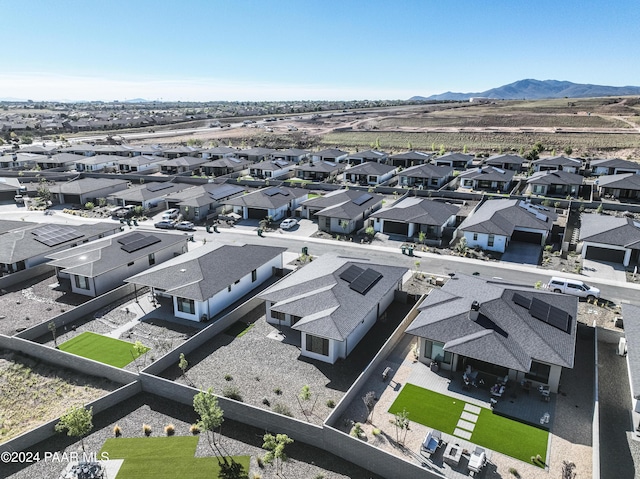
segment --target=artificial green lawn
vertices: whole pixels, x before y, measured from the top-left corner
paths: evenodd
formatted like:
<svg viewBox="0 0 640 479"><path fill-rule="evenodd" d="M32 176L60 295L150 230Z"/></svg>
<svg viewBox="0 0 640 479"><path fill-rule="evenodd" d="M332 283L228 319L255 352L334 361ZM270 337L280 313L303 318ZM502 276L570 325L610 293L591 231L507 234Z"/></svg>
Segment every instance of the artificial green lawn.
<svg viewBox="0 0 640 479"><path fill-rule="evenodd" d="M117 479L173 479L178 478L201 479L214 479L219 477L220 468L218 457L195 457L196 448L198 444L198 436L174 436L172 437L112 438L105 442L98 456L104 452L109 453L109 459L125 459L117 475ZM248 474L250 456L234 456L228 458L241 465Z"/></svg>
<svg viewBox="0 0 640 479"><path fill-rule="evenodd" d="M469 441L531 464L531 456L539 455L546 461L548 438L548 432L495 414L490 409L482 408L472 435ZM452 435L466 402L447 396L410 384L405 384L402 390L388 411L393 414L400 412L404 409L409 413L408 419L443 432Z"/></svg>
<svg viewBox="0 0 640 479"><path fill-rule="evenodd" d="M60 345L58 349L80 356L94 360L117 367L124 367L139 356L133 348L134 344L132 343L112 338L91 332L85 332ZM149 348L145 348L145 352L149 350Z"/></svg>
<svg viewBox="0 0 640 479"><path fill-rule="evenodd" d="M237 338L241 337L249 331L256 323L246 323L241 321L237 321L231 326L223 332L226 334Z"/></svg>

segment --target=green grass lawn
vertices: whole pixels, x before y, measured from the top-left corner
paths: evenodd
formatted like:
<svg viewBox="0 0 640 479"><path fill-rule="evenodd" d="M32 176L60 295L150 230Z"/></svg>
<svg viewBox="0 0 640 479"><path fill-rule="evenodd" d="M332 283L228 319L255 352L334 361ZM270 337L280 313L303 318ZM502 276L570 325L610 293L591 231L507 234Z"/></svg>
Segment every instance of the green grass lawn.
<svg viewBox="0 0 640 479"><path fill-rule="evenodd" d="M548 432L495 414L490 409L482 408L470 441L479 445L531 464L531 456L539 455L546 461L547 454ZM410 420L452 435L466 402L447 396L410 384L406 384L388 411L393 414L406 409Z"/></svg>
<svg viewBox="0 0 640 479"><path fill-rule="evenodd" d="M108 439L103 446L98 456L105 452L109 454L109 459L125 459L117 475L117 479L172 479L176 478L203 479L219 478L220 466L218 458L214 457L195 457L196 448L198 443L198 436L176 436L172 437L116 438ZM250 456L233 456L228 459L240 464L248 474Z"/></svg>
<svg viewBox="0 0 640 479"><path fill-rule="evenodd" d="M253 327L255 323L247 323L240 321L238 321L223 332L226 334L237 338L241 337L249 331Z"/></svg>
<svg viewBox="0 0 640 479"><path fill-rule="evenodd" d="M139 356L133 348L134 344L132 343L112 338L91 332L85 332L60 345L58 349L80 356L94 360L117 367L124 367ZM145 348L145 352L149 350L149 348Z"/></svg>

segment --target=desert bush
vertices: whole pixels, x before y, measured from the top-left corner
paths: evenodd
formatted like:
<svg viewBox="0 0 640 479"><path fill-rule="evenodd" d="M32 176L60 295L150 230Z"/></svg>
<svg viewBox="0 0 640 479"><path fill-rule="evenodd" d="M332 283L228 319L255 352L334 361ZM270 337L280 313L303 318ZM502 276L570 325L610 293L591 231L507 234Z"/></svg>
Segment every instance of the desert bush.
<svg viewBox="0 0 640 479"><path fill-rule="evenodd" d="M170 425L165 426L164 431L167 437L168 436L173 436L175 433L175 426L172 424L168 424Z"/></svg>
<svg viewBox="0 0 640 479"><path fill-rule="evenodd" d="M196 424L192 424L190 427L190 432L192 435L196 435L200 434L200 427Z"/></svg>
<svg viewBox="0 0 640 479"><path fill-rule="evenodd" d="M243 401L239 388L238 388L234 386L227 386L225 387L224 387L222 392L225 397L241 402Z"/></svg>
<svg viewBox="0 0 640 479"><path fill-rule="evenodd" d="M326 406L331 409L333 409L335 406L335 401L332 399L328 399L326 402Z"/></svg>
<svg viewBox="0 0 640 479"><path fill-rule="evenodd" d="M152 430L151 426L147 424L143 424L142 429L144 434L148 437L151 435L152 431Z"/></svg>
<svg viewBox="0 0 640 479"><path fill-rule="evenodd" d="M121 437L122 433L122 431L119 425L116 424L113 428L113 432L115 437Z"/></svg>
<svg viewBox="0 0 640 479"><path fill-rule="evenodd" d="M291 412L287 406L280 403L275 403L272 409L275 412L285 416L292 417L293 417L292 413Z"/></svg>

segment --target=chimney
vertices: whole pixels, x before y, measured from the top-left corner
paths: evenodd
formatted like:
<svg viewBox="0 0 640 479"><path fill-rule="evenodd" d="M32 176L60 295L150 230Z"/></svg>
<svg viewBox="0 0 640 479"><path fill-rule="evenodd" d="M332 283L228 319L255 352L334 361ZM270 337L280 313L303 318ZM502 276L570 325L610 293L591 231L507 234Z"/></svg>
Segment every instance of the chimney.
<svg viewBox="0 0 640 479"><path fill-rule="evenodd" d="M479 302L474 300L471 306L471 308L469 312L469 319L473 321L477 321L479 314L480 304Z"/></svg>

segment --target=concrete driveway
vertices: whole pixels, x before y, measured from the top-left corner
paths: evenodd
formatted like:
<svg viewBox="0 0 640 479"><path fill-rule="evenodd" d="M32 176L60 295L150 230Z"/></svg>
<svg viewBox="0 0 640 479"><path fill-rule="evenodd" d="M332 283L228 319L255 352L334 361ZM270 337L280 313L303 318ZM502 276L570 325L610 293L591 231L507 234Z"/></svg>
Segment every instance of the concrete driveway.
<svg viewBox="0 0 640 479"><path fill-rule="evenodd" d="M287 230L279 229L280 232L286 235L297 236L309 237L318 231L318 224L309 219L299 218L296 226Z"/></svg>
<svg viewBox="0 0 640 479"><path fill-rule="evenodd" d="M615 263L603 262L585 259L583 259L582 270L582 274L585 276L601 279L606 279L623 282L626 282L626 273L623 265L619 263Z"/></svg>
<svg viewBox="0 0 640 479"><path fill-rule="evenodd" d="M501 261L524 264L539 265L542 249L541 245L537 244L522 242L511 242L502 256Z"/></svg>

